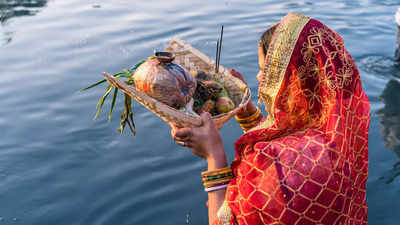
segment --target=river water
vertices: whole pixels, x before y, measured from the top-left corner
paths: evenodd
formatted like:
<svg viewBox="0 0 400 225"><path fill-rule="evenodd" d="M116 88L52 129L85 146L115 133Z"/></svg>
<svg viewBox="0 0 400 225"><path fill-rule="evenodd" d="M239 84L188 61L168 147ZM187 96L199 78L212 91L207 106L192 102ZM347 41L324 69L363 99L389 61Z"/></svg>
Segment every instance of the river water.
<svg viewBox="0 0 400 225"><path fill-rule="evenodd" d="M139 104L134 104L135 119L138 133L135 139L128 131L121 135L117 132L122 107L116 107L111 122L107 122L107 115L103 112L97 120L93 120L96 102L105 88L96 88L86 92L78 92L81 88L100 79L103 71L115 73L152 54L154 49L161 49L174 37L180 37L210 56L215 55L215 44L221 24L225 25L221 64L229 68L234 68L244 74L252 91L256 94L257 52L257 41L263 31L291 11L308 15L322 21L342 36L349 51L359 67L364 88L371 102L370 159L367 199L369 204L369 224L374 225L400 225L400 164L400 127L400 68L393 64L397 27L394 21L394 15L400 2L394 0L316 1L293 0L289 1L215 1L207 0L197 1L155 0L141 1L71 0L67 1L25 0L0 0L0 224L48 225L133 224L207 224L206 194L202 190L200 172L206 168L205 162L195 157L187 150L176 145L170 137L168 126ZM221 131L229 161L234 157L233 143L242 133L235 121L229 121ZM116 105L123 104L120 97Z"/></svg>

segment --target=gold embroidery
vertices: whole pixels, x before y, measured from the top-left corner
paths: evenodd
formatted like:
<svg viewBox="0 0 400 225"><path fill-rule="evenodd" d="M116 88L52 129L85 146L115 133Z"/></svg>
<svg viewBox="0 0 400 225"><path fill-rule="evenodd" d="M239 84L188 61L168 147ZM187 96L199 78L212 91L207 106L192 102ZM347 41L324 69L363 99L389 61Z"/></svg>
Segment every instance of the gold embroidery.
<svg viewBox="0 0 400 225"><path fill-rule="evenodd" d="M279 90L293 51L302 30L311 18L305 16L292 13L285 16L281 23L278 25L270 43L265 61L265 65L262 78L259 87L259 94L265 104L269 114L267 118L264 122L249 131L251 131L268 127L274 124L274 102Z"/></svg>
<svg viewBox="0 0 400 225"><path fill-rule="evenodd" d="M234 184L227 192L233 190L230 202L235 219L241 224L251 224L256 219L261 224L367 224L367 209L365 201L365 188L368 172L368 146L369 104L365 94L362 90L357 69L351 57L347 52L340 37L328 28L319 24L309 30L308 34L297 45L296 52L300 51L300 55L293 56L293 61L288 64L292 53L289 48L284 46L289 40L279 41L275 39L284 38L282 33L288 35L290 16L287 16L279 27L270 47L268 59L263 81L260 85L259 93L270 113L263 125L254 129L262 129L253 136L249 134L250 139L257 137L257 144L247 144L240 155ZM325 175L312 178L313 171L322 171ZM301 190L308 190L311 186L315 188L312 196ZM301 199L308 203L301 203L296 207L295 200ZM292 218L287 217L289 211ZM279 50L283 52L277 53L273 52Z"/></svg>
<svg viewBox="0 0 400 225"><path fill-rule="evenodd" d="M320 91L319 84L317 84L313 90L307 89L304 91L304 95L309 99L308 103L308 107L311 111L314 108L315 104L320 104L322 103L321 96L319 93Z"/></svg>
<svg viewBox="0 0 400 225"><path fill-rule="evenodd" d="M352 80L352 76L353 72L352 68L345 66L341 68L339 68L337 75L337 82L339 86L339 87L343 88L346 84L346 86L350 85L350 84Z"/></svg>
<svg viewBox="0 0 400 225"><path fill-rule="evenodd" d="M308 89L298 92L283 90L280 97L280 102L285 112L289 112L296 104L294 100L297 96L306 98L310 110L316 107L322 110L320 114L324 115L327 111L331 110L336 94L336 88L342 88L351 84L353 71L351 58L345 49L342 40L339 35L325 27L318 28L313 27L303 43L299 43L301 47L300 51L304 64L295 69L301 84L305 85L305 82L311 78L316 82L313 89ZM299 36L304 27L308 23L309 18L305 16L290 13L281 21L272 37L267 54L262 78L259 87L259 96L264 102L268 115L267 119L262 123L249 131L272 127L275 122L275 114L278 110L276 106L278 98L278 94L295 46L296 46ZM316 125L327 120L326 116L322 116L318 117L315 112L304 114L304 122L307 127L307 121ZM342 67L336 70L336 77L333 72L333 60L339 59L342 63ZM323 59L319 56L322 50L324 54L327 58ZM299 119L291 118L287 118L294 123ZM322 97L322 93L326 93L327 97ZM284 104L291 104L291 106Z"/></svg>

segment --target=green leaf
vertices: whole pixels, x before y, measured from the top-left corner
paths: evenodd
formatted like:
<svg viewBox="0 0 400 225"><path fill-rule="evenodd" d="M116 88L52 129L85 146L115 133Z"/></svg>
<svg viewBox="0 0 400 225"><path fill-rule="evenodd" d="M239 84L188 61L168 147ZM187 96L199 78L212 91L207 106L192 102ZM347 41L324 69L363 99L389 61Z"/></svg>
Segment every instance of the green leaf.
<svg viewBox="0 0 400 225"><path fill-rule="evenodd" d="M128 78L132 78L132 72L130 70L126 69L125 69L121 72L121 74L122 72L121 77Z"/></svg>
<svg viewBox="0 0 400 225"><path fill-rule="evenodd" d="M132 80L128 80L130 81L123 81L128 85L133 85L136 83Z"/></svg>
<svg viewBox="0 0 400 225"><path fill-rule="evenodd" d="M129 115L128 120L128 124L130 128L130 129L134 135L135 137L136 133L136 129L133 117L133 112L131 108L129 110L128 117Z"/></svg>
<svg viewBox="0 0 400 225"><path fill-rule="evenodd" d="M111 91L113 87L112 83L111 85L110 83L106 89L105 93L102 98L101 97L96 106L97 110L95 117L92 119L96 119L98 116L100 112L105 100Z"/></svg>
<svg viewBox="0 0 400 225"><path fill-rule="evenodd" d="M128 124L129 127L134 136L136 136L136 129L134 124L133 121L131 121L127 120Z"/></svg>
<svg viewBox="0 0 400 225"><path fill-rule="evenodd" d="M80 90L83 91L84 91L94 87L107 81L106 80L105 78L104 80L102 80L91 85L83 89Z"/></svg>
<svg viewBox="0 0 400 225"><path fill-rule="evenodd" d="M124 103L125 105L123 113L121 115L121 119L120 123L119 132L122 133L127 123L128 123L130 129L133 134L136 135L136 130L133 118L132 104L132 100L129 95L125 94L125 99ZM111 120L112 113L115 106L116 99L118 94L118 88L113 86L112 84L109 84L106 89L104 95L101 97L96 105L97 110L94 119L98 119L97 118L100 112L106 99L111 92L114 87L114 91L110 109L108 117L108 120ZM132 78L134 74L134 71L143 63L147 60L142 60L137 63L130 69L125 69L118 73L111 75L117 78L129 78L123 82L129 85L134 85L134 82ZM97 82L81 90L84 91L92 88L106 82L106 78L102 80Z"/></svg>
<svg viewBox="0 0 400 225"><path fill-rule="evenodd" d="M120 126L118 130L121 134L122 133L127 123L130 129L134 136L136 135L136 131L133 120L132 103L130 95L124 94L124 108L123 112L121 116Z"/></svg>
<svg viewBox="0 0 400 225"><path fill-rule="evenodd" d="M130 129L134 136L136 135L136 130L133 118L132 104L132 100L130 96L129 95L125 93L125 108L127 111L127 117L128 115L127 121Z"/></svg>
<svg viewBox="0 0 400 225"><path fill-rule="evenodd" d="M145 60L141 60L143 61L140 61L133 66L130 70L132 71L136 70L139 66L145 62L147 61Z"/></svg>
<svg viewBox="0 0 400 225"><path fill-rule="evenodd" d="M122 133L123 132L127 119L127 112L126 108L124 108L123 113L121 115L121 119L120 126L118 130L122 135Z"/></svg>
<svg viewBox="0 0 400 225"><path fill-rule="evenodd" d="M116 100L118 91L118 87L117 89L115 86L112 100L109 114L108 119L109 120L111 120L111 117L113 109L115 105Z"/></svg>
<svg viewBox="0 0 400 225"><path fill-rule="evenodd" d="M104 79L102 80L97 82L85 88L81 89L81 91L84 91L94 87L103 83L106 82L106 79ZM119 76L125 73L123 72L120 72L118 73L111 76L117 77L121 77Z"/></svg>

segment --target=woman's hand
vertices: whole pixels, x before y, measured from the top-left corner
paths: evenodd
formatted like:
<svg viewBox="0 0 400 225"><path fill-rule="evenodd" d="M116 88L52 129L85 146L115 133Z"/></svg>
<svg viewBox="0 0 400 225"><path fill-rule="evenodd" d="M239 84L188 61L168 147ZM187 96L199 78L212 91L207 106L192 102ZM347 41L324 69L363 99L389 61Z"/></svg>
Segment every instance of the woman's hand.
<svg viewBox="0 0 400 225"><path fill-rule="evenodd" d="M171 135L176 142L181 145L189 148L193 154L202 158L206 159L208 162L213 161L226 161L221 137L209 113L204 112L201 114L202 126L193 128L178 128L172 125Z"/></svg>
<svg viewBox="0 0 400 225"><path fill-rule="evenodd" d="M204 111L201 115L202 126L193 128L178 128L172 125L171 135L178 144L188 147L192 152L194 154L207 160L208 167L208 171L212 171L217 169L226 167L227 165L226 159L221 137L209 113ZM217 218L217 213L225 198L226 189L221 189L214 191L208 192L208 196L209 224L214 224L214 222Z"/></svg>
<svg viewBox="0 0 400 225"><path fill-rule="evenodd" d="M230 73L235 77L239 79L245 83L246 85L247 83L244 78L242 74L239 72L233 69L230 69Z"/></svg>
<svg viewBox="0 0 400 225"><path fill-rule="evenodd" d="M246 117L253 114L255 111L256 113L257 108L251 100L250 100L247 105L242 108L242 109L238 111L236 115L239 117ZM235 77L241 80L246 84L247 84L245 80L244 79L243 75L239 72L234 70L235 69L230 69L230 73Z"/></svg>

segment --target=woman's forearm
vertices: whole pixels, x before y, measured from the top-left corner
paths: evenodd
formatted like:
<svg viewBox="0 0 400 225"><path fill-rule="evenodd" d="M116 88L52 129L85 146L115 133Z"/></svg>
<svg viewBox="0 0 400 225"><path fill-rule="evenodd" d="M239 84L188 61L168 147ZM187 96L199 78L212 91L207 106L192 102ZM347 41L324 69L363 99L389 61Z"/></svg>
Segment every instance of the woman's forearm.
<svg viewBox="0 0 400 225"><path fill-rule="evenodd" d="M245 132L251 129L256 126L262 121L264 120L264 116L261 111L257 108L258 107L252 103L251 101L236 114L236 119L239 124L241 127Z"/></svg>
<svg viewBox="0 0 400 225"><path fill-rule="evenodd" d="M239 117L249 117L247 116L251 115L257 111L257 106L250 100L248 104L236 114Z"/></svg>
<svg viewBox="0 0 400 225"><path fill-rule="evenodd" d="M223 203L225 198L226 188L218 190L209 192L208 193L208 201L209 221L209 225L213 225L217 218L217 213L219 209ZM221 153L220 154L208 158L207 160L208 166L208 170L210 171L226 167L227 163L225 153L222 148L222 151L217 151Z"/></svg>

